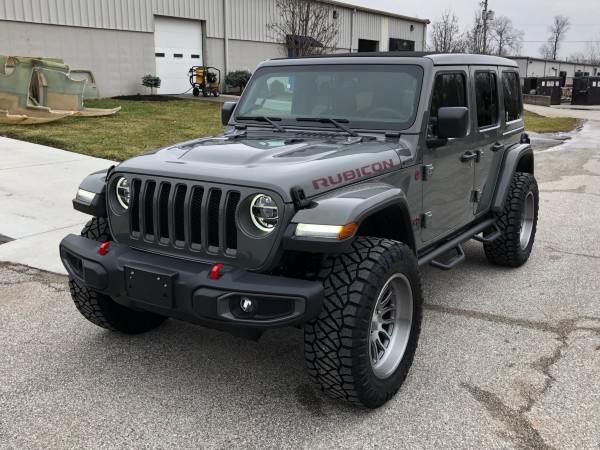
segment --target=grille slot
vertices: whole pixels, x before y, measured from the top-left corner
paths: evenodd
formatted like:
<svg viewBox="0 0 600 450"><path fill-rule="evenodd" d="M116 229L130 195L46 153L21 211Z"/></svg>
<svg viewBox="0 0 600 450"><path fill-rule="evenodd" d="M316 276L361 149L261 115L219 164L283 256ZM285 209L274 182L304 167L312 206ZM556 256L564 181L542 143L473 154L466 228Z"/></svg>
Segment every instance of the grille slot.
<svg viewBox="0 0 600 450"><path fill-rule="evenodd" d="M208 237L208 247L219 247L219 214L222 191L221 189L212 189L209 194L208 207L207 205Z"/></svg>
<svg viewBox="0 0 600 450"><path fill-rule="evenodd" d="M237 250L237 227L235 217L236 210L240 200L240 192L229 192L225 214L226 230L226 250Z"/></svg>
<svg viewBox="0 0 600 450"><path fill-rule="evenodd" d="M202 187L195 187L193 190L190 203L190 207L191 211L190 215L191 229L191 240L192 246L201 246L202 234L202 223L201 219L202 215L202 202L204 190Z"/></svg>
<svg viewBox="0 0 600 450"><path fill-rule="evenodd" d="M144 194L144 221L145 233L147 237L152 238L154 235L154 195L156 187L156 183L154 181L150 181L146 183L146 188Z"/></svg>
<svg viewBox="0 0 600 450"><path fill-rule="evenodd" d="M137 179L132 182L132 193L131 218L131 227L132 233L140 233L140 215L139 217L140 209L140 194L141 180Z"/></svg>
<svg viewBox="0 0 600 450"><path fill-rule="evenodd" d="M158 211L159 221L159 235L161 240L169 240L169 207L168 205L171 188L171 183L163 183L160 188L159 203Z"/></svg>
<svg viewBox="0 0 600 450"><path fill-rule="evenodd" d="M183 185L178 185L176 190L174 202L174 206L175 238L176 244L180 242L185 242L185 200L187 192L187 186Z"/></svg>

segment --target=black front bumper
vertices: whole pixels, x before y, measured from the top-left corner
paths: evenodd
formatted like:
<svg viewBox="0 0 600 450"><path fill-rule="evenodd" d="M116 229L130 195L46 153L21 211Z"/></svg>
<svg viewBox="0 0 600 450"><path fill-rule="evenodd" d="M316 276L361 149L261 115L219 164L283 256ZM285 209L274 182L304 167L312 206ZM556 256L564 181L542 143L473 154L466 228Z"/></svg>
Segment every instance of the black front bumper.
<svg viewBox="0 0 600 450"><path fill-rule="evenodd" d="M219 271L220 278L211 280L212 265L174 258L133 249L128 246L113 242L108 246L105 256L99 253L100 243L71 233L60 242L60 255L65 268L72 277L94 290L110 296L118 303L131 308L153 312L185 321L224 330L241 327L263 329L300 324L315 318L320 312L324 295L322 284L317 282L252 273L238 267L223 265ZM252 300L253 307L251 312L243 312L239 304L243 296Z"/></svg>

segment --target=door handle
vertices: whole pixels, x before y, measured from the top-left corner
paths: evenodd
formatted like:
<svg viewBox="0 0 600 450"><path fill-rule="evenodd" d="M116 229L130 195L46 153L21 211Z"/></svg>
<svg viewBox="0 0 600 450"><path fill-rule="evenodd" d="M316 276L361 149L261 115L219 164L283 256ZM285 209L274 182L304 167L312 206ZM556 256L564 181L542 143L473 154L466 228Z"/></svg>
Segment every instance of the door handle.
<svg viewBox="0 0 600 450"><path fill-rule="evenodd" d="M496 152L504 149L505 146L504 145L497 142L498 143L493 144L491 148L492 153L493 152Z"/></svg>
<svg viewBox="0 0 600 450"><path fill-rule="evenodd" d="M461 162L465 163L469 163L474 160L478 157L477 153L473 153L469 151L465 153L460 157Z"/></svg>

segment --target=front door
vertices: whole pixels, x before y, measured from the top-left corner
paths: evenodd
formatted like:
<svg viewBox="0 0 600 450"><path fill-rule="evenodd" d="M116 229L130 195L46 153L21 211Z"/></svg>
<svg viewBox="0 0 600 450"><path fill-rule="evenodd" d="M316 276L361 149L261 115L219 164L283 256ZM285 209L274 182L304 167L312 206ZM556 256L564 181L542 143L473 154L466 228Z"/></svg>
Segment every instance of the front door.
<svg viewBox="0 0 600 450"><path fill-rule="evenodd" d="M421 238L424 243L464 224L473 217L471 198L474 179L474 159L464 160L463 155L475 151L473 127L471 125L467 136L463 138L449 139L445 146L425 150L424 154L423 208ZM437 112L440 107L466 107L471 111L471 97L468 87L468 73L463 69L444 68L436 73L430 107L429 137L437 137Z"/></svg>

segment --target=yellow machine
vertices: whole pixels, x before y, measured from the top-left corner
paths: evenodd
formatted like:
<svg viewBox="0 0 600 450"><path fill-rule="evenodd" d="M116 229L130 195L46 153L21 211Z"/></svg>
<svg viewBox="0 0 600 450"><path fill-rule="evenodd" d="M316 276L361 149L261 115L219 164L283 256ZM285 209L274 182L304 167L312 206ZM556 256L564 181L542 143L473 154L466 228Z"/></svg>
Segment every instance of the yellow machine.
<svg viewBox="0 0 600 450"><path fill-rule="evenodd" d="M214 67L200 66L194 66L189 69L188 75L190 83L193 88L192 94L199 97L200 91L205 98L211 95L217 97L220 95L220 83L221 75L220 70Z"/></svg>

